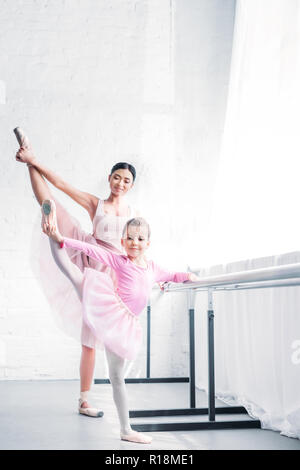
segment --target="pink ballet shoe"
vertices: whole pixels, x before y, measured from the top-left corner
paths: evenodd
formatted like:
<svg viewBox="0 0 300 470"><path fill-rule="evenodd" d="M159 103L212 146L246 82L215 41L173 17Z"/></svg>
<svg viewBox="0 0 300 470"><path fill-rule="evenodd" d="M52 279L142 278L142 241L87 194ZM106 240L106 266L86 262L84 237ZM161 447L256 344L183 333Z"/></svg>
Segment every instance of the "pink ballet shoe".
<svg viewBox="0 0 300 470"><path fill-rule="evenodd" d="M30 142L28 138L20 127L14 128L14 132L19 143L20 147L20 148L16 154L16 159L18 162L27 163L28 166L34 166L34 162L36 161Z"/></svg>
<svg viewBox="0 0 300 470"><path fill-rule="evenodd" d="M42 225L47 224L51 226L57 226L56 213L56 208L55 203L53 200L47 199L45 200L44 200L41 207L42 213Z"/></svg>
<svg viewBox="0 0 300 470"><path fill-rule="evenodd" d="M79 399L79 407L78 409L80 414L82 414L91 417L103 417L104 413L100 410L96 408L86 407L87 408L82 407L82 404L85 402L81 399Z"/></svg>
<svg viewBox="0 0 300 470"><path fill-rule="evenodd" d="M128 434L120 434L121 440L137 443L146 444L150 444L152 441L152 437L146 435L139 432L133 431Z"/></svg>
<svg viewBox="0 0 300 470"><path fill-rule="evenodd" d="M54 241L58 243L62 246L63 238L58 229L56 215L56 209L55 202L52 200L48 199L43 201L41 209L42 211L42 219L41 226L44 233L48 236Z"/></svg>
<svg viewBox="0 0 300 470"><path fill-rule="evenodd" d="M16 127L14 130L16 137L21 148L22 147L30 148L30 143L28 138L24 132L20 127Z"/></svg>

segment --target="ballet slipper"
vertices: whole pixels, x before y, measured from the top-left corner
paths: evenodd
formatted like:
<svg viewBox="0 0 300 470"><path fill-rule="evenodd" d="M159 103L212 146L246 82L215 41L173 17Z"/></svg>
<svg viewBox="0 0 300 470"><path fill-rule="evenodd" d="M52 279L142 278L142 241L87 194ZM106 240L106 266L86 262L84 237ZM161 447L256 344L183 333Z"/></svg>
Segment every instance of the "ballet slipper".
<svg viewBox="0 0 300 470"><path fill-rule="evenodd" d="M28 138L25 133L20 127L16 127L14 130L16 137L20 146L21 147L30 148L30 143Z"/></svg>
<svg viewBox="0 0 300 470"><path fill-rule="evenodd" d="M36 160L33 154L32 148L29 140L25 133L20 127L16 127L14 130L17 139L20 146L20 148L16 155L16 159L18 162L27 163L28 167L33 166Z"/></svg>
<svg viewBox="0 0 300 470"><path fill-rule="evenodd" d="M54 241L58 243L62 246L63 238L59 232L57 224L56 213L56 208L54 200L47 199L43 201L41 208L42 214L42 219L41 226L44 233L48 236Z"/></svg>
<svg viewBox="0 0 300 470"><path fill-rule="evenodd" d="M104 415L103 411L100 410L96 408L86 407L87 408L82 407L82 404L85 402L81 399L79 399L79 407L78 409L80 414L82 414L91 417L101 417Z"/></svg>
<svg viewBox="0 0 300 470"><path fill-rule="evenodd" d="M42 213L42 226L45 224L51 226L51 227L55 227L57 226L56 215L56 208L55 203L53 200L47 199L45 200L44 200L41 207Z"/></svg>
<svg viewBox="0 0 300 470"><path fill-rule="evenodd" d="M120 434L121 440L132 442L134 443L149 444L152 442L152 437L146 435L139 432L133 431L128 434Z"/></svg>

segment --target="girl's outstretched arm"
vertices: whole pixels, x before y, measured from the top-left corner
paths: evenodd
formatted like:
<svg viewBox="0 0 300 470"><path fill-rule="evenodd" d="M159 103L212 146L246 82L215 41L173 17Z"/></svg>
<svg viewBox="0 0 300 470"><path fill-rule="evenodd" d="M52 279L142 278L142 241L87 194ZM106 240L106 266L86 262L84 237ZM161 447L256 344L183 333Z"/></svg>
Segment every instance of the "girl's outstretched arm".
<svg viewBox="0 0 300 470"><path fill-rule="evenodd" d="M168 271L154 263L153 264L153 269L156 283L157 282L172 282L181 283L187 281L191 281L196 282L194 281L201 280L195 274L186 272L174 272Z"/></svg>
<svg viewBox="0 0 300 470"><path fill-rule="evenodd" d="M32 166L45 178L58 189L62 191L70 197L88 211L91 219L93 220L97 207L99 199L95 196L89 193L81 191L70 184L64 180L58 175L48 168L40 163L36 158L33 153L31 147L28 148L24 147L20 147L20 148L16 155L16 160L27 163Z"/></svg>
<svg viewBox="0 0 300 470"><path fill-rule="evenodd" d="M113 268L114 269L118 269L125 261L125 257L112 252L105 249L100 246L69 238L63 236L63 240L61 244L61 247L71 248L82 251L91 258L92 258L104 264Z"/></svg>

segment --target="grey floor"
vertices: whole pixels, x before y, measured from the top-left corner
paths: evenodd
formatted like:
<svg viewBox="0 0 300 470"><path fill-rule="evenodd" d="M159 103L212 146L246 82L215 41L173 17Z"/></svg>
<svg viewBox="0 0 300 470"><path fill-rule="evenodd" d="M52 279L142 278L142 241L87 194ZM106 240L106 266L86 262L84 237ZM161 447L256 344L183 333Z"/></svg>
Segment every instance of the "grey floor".
<svg viewBox="0 0 300 470"><path fill-rule="evenodd" d="M0 450L101 450L196 450L222 450L233 449L254 450L258 449L271 450L300 450L300 440L282 436L277 432L259 429L182 431L170 432L150 432L153 439L152 446L127 443L119 439L118 418L113 404L110 385L95 384L90 395L92 404L102 408L105 413L104 418L90 418L78 414L77 409L78 381L0 381L1 398L0 405ZM189 393L188 384L180 383L174 384L127 384L131 409L182 408L188 407ZM203 392L197 391L197 407L207 407L207 399ZM240 416L227 415L216 419L244 419L244 415ZM168 417L167 421L187 421L187 417ZM166 418L147 418L148 421L166 421ZM134 418L132 422L146 422L145 418ZM204 418L199 417L188 418L193 422ZM218 401L217 405L224 405Z"/></svg>

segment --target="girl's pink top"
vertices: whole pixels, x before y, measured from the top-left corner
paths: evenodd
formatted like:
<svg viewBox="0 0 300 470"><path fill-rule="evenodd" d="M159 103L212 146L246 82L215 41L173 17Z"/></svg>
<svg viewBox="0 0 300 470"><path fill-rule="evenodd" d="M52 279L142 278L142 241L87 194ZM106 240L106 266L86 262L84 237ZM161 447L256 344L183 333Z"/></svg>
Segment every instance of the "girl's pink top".
<svg viewBox="0 0 300 470"><path fill-rule="evenodd" d="M160 267L152 261L147 261L148 265L146 269L135 264L125 255L119 255L105 249L100 246L93 245L88 243L66 237L63 244L64 246L83 251L88 256L109 266L115 270L117 279L117 293L122 300L128 307L132 313L139 315L146 305L153 286L156 282L183 282L189 280L189 274L184 272L169 272Z"/></svg>

